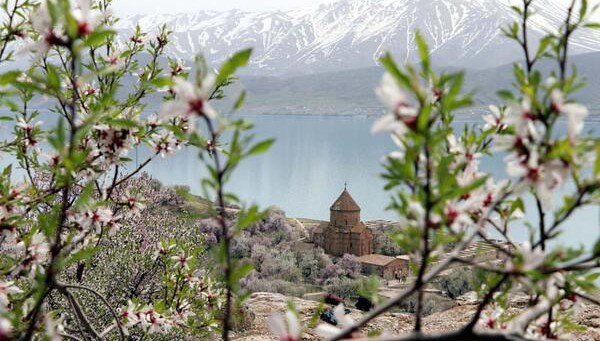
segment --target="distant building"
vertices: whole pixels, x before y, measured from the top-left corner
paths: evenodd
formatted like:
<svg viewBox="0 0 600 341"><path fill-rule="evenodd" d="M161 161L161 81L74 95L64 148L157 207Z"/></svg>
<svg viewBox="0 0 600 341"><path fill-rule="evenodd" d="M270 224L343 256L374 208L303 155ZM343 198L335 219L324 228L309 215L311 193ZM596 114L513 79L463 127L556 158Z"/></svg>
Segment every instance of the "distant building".
<svg viewBox="0 0 600 341"><path fill-rule="evenodd" d="M388 280L398 279L397 280L407 277L409 270L409 258L392 257L378 254L372 254L368 255L364 255L358 258L362 266L362 272L366 275L375 275Z"/></svg>
<svg viewBox="0 0 600 341"><path fill-rule="evenodd" d="M329 223L322 223L313 233L313 242L317 245L323 248L326 253L336 256L341 256L346 253L361 256L371 254L373 238L372 233L360 219L360 208L345 187L343 192L330 208L330 219Z"/></svg>

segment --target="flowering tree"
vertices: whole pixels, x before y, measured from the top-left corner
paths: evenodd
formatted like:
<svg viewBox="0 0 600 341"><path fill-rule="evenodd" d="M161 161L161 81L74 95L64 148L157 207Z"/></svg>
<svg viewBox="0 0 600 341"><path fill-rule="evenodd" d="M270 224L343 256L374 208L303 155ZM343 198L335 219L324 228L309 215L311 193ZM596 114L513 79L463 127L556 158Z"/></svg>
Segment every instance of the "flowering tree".
<svg viewBox="0 0 600 341"><path fill-rule="evenodd" d="M264 152L270 147L272 140L253 143L249 123L221 115L208 102L224 97L223 87L231 83L236 69L248 62L250 49L235 54L215 73L211 72L201 58L197 59L195 72L191 77L179 61L169 60L167 69L163 69L164 52L169 40L169 31L164 26L152 37L138 28L128 40L122 42L111 28L117 20L110 11L110 0L90 1L49 0L45 1L12 0L1 3L4 14L0 34L0 63L9 68L14 57L33 58L27 70L13 69L0 75L0 101L14 115L1 118L14 123L13 137L0 143L0 152L14 162L3 170L0 181L0 339L41 340L126 338L128 334L144 336L153 333L186 336L199 336L221 330L223 339L229 339L238 280L251 270L248 265L236 263L231 256L231 241L239 231L260 219L264 214L256 206L246 207L234 195L224 191L224 186L237 166L244 158ZM136 185L136 177L154 158L165 157L183 147L197 148L210 176L202 180L205 198L216 198L206 212L222 229L214 251L216 279L200 266L199 257L207 251L183 240L142 237L141 249L154 248L150 269L159 276L151 279L151 291L141 289L147 275L140 273L126 298L108 297L102 293L108 279L95 271L95 264L104 261L114 246L132 247L131 235L140 237L141 230L130 230L139 215L155 198L144 199L142 195L154 193ZM149 98L164 89L163 103L159 115L144 116ZM128 155L133 148L149 148L152 152L147 159L135 166ZM226 224L226 202L240 206L233 224ZM44 125L38 120L40 102L50 110L47 114L55 125ZM241 94L232 111L237 110L244 102ZM226 132L229 143L219 143ZM17 39L22 48L15 50Z"/></svg>
<svg viewBox="0 0 600 341"><path fill-rule="evenodd" d="M600 240L590 249L568 247L560 244L562 233L575 233L574 226L569 226L568 218L581 207L598 204L600 164L598 154L599 139L583 135L584 120L588 114L586 107L569 99L584 84L568 66L570 38L578 29L599 27L588 21L591 11L586 1L571 0L562 25L533 46L527 37L534 0L523 0L521 6L512 7L520 19L502 31L523 48L524 62L514 64L514 89L499 92L503 105L490 107L490 113L484 117L485 127L469 126L457 133L452 125L455 111L471 106L471 97L461 93L463 73L435 73L430 64L426 42L418 33L415 38L421 61L420 65L399 67L389 54L380 59L386 72L376 93L390 112L374 124L373 133L389 133L398 148L384 161L386 189L392 193L391 207L401 219L403 231L391 235L400 247L411 255L415 281L404 291L365 315L358 321L348 321L338 309L342 329L322 326L316 330L331 340L361 337L360 328L414 294L417 298L413 331L405 335L380 337L387 340L516 340L568 338L569 332L576 329L569 319L581 298L600 304L590 293L596 289L598 260L600 256ZM478 291L480 302L470 321L460 329L439 335L427 335L422 330L424 286L452 264L461 264L480 269L486 273L485 282ZM458 254L478 239L490 240L491 236L500 236L509 248L493 243L505 260L499 264L480 264L461 259ZM538 216L530 225L535 227L529 241L521 243L511 237L518 220L523 220L524 200L531 196L536 204L532 215ZM506 153L506 180L495 179L478 169L481 159L495 152ZM531 298L531 306L515 315L506 312L508 292L515 289L524 290ZM548 75L536 69L541 59L555 60L557 68ZM286 340L300 338L293 313L288 315L290 326ZM567 130L563 133L558 124L566 121ZM555 202L560 193L566 193L560 202Z"/></svg>

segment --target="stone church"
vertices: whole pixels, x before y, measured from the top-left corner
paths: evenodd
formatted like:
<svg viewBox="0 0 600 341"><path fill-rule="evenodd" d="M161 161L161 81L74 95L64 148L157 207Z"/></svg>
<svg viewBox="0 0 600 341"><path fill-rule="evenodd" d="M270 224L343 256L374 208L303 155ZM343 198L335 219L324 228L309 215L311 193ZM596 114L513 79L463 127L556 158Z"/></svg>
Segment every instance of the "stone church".
<svg viewBox="0 0 600 341"><path fill-rule="evenodd" d="M371 231L367 227L360 219L360 208L345 187L338 199L334 202L330 208L330 219L329 223L323 223L313 232L313 242L327 253L336 256L341 256L346 253L361 256L371 254L373 238Z"/></svg>

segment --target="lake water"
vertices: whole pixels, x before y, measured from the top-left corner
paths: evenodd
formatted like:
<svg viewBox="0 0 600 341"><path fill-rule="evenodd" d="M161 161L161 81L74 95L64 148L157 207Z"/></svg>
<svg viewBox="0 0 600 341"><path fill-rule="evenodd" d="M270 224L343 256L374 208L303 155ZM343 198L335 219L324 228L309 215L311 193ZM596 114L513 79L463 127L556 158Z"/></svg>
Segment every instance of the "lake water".
<svg viewBox="0 0 600 341"><path fill-rule="evenodd" d="M374 136L369 132L374 119L361 117L271 115L246 117L256 123L255 133L262 138L274 137L277 141L270 152L246 161L234 175L228 189L235 192L245 201L257 203L264 207L274 205L286 211L288 216L321 219L328 219L329 207L343 189L344 183L348 183L349 190L362 209L362 220L388 219L392 220L396 218L393 212L386 211L389 195L383 189L384 182L379 175L382 171L380 159L395 148L388 136ZM188 185L194 193L200 193L200 179L206 174L194 150L184 150L177 154L151 163L146 171L166 185ZM566 237L571 245L579 244L592 245L600 233L600 211L594 207L578 211L568 222L570 231ZM503 176L505 166L500 155L482 160L482 169L498 177ZM600 122L586 122L586 130L600 137ZM517 239L524 240L528 234L527 229L522 225L513 233ZM477 118L456 122L457 130L467 123L477 123ZM139 150L137 154L138 162L142 162L148 154L148 150ZM526 200L530 211L534 212L531 200ZM531 215L532 220L537 222L537 216ZM0 136L5 135L6 130L2 130Z"/></svg>

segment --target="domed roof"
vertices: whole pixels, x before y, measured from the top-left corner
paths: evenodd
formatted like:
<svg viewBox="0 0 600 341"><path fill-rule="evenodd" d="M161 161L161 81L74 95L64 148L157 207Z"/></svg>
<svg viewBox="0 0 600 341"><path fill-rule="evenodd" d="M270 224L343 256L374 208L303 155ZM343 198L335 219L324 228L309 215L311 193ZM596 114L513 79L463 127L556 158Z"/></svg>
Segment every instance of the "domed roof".
<svg viewBox="0 0 600 341"><path fill-rule="evenodd" d="M355 201L345 187L344 190L338 198L332 205L330 208L331 211L352 211L350 212L360 211L360 207Z"/></svg>

